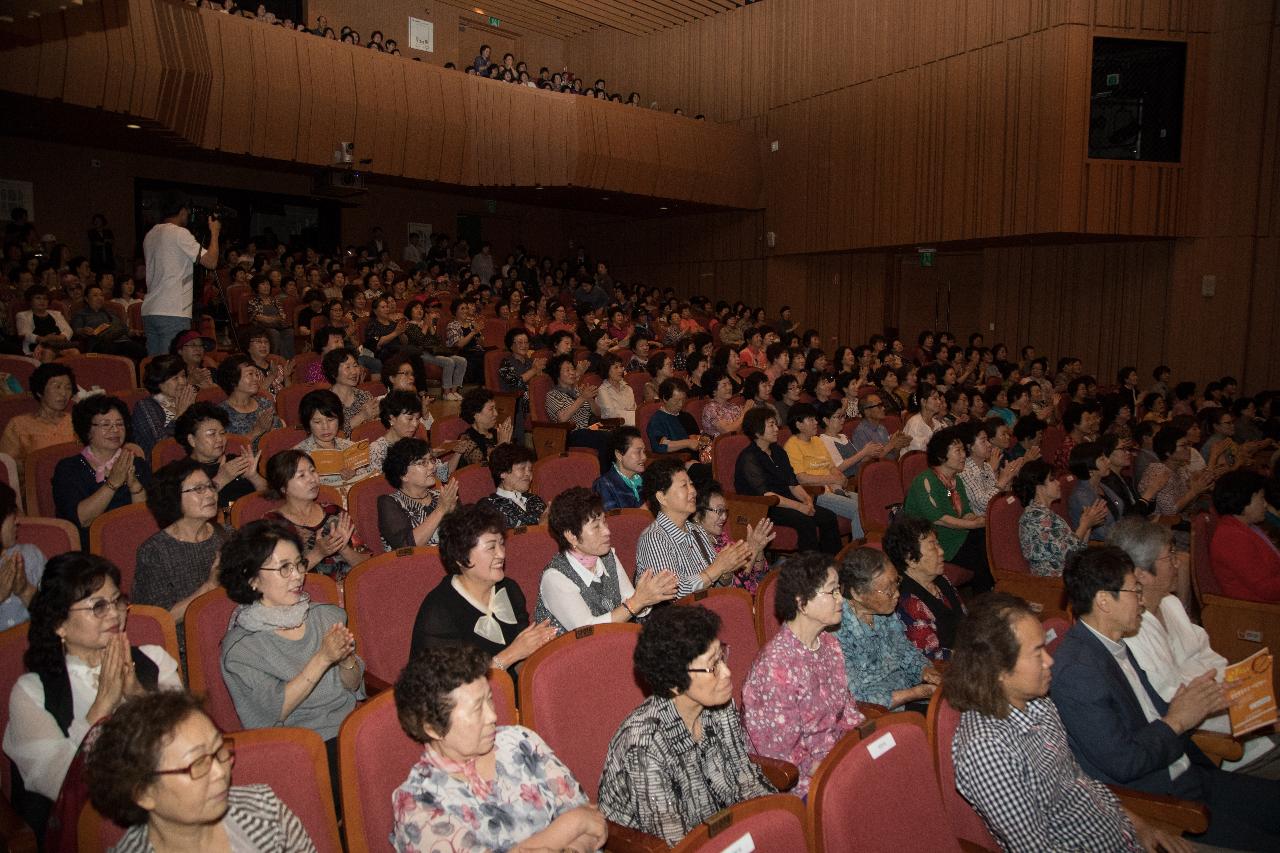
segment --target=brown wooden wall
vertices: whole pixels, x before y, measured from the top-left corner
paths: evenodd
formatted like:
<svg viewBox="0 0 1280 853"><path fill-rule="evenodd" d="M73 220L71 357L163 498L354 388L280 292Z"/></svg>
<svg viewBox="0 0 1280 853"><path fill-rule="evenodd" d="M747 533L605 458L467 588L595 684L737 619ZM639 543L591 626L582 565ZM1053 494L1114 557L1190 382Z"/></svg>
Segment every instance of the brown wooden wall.
<svg viewBox="0 0 1280 853"><path fill-rule="evenodd" d="M1231 371L1253 388L1280 386L1280 12L1271 0L772 0L643 38L602 30L569 41L569 63L600 68L612 87L652 92L664 103L757 130L780 151L764 154L765 208L751 251L736 259L695 236L720 220L688 221L663 233L681 232L687 252L670 259L663 241L634 245L646 231L599 229L601 243L639 257L663 258L634 268L683 289L707 265L718 271L712 297L761 293L772 310L784 301L798 307L826 334L856 341L870 327L922 328L929 322L904 286L897 248L959 240L972 256L956 279L969 288L988 339L1077 352L1104 375L1129 362L1146 369L1161 360L1200 382ZM1090 160L1085 156L1090 40L1101 35L1185 39L1189 46L1182 163L1142 164ZM739 259L743 270L763 262L763 279L727 276ZM1216 295L1200 296L1205 275L1216 276ZM1093 243L1089 235L1122 238L1122 243ZM764 248L768 231L776 235L776 249Z"/></svg>
<svg viewBox="0 0 1280 853"><path fill-rule="evenodd" d="M739 129L595 100L494 83L437 67L186 6L170 0L107 0L24 24L36 45L0 51L0 87L15 92L149 120L202 148L305 164L328 165L338 140L355 140L359 157L373 157L372 173L471 186L577 186L734 207L760 206L759 148L757 139Z"/></svg>

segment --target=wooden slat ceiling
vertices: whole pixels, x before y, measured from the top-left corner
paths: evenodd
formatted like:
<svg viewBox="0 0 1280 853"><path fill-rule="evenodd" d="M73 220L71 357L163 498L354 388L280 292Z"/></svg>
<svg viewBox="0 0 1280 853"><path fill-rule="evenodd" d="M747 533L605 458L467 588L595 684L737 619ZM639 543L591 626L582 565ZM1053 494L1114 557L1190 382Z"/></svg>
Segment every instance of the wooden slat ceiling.
<svg viewBox="0 0 1280 853"><path fill-rule="evenodd" d="M570 38L604 26L635 35L643 35L690 22L744 5L743 0L473 0L467 8L482 20L491 16L514 26L562 38Z"/></svg>
<svg viewBox="0 0 1280 853"><path fill-rule="evenodd" d="M8 22L55 13L71 7L83 5L86 0L0 0L0 22Z"/></svg>

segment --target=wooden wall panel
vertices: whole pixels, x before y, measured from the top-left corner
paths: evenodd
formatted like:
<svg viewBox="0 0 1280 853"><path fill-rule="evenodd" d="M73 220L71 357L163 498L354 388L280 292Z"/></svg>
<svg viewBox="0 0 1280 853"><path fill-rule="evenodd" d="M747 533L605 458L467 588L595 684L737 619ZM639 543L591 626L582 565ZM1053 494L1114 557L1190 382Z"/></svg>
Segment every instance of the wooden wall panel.
<svg viewBox="0 0 1280 853"><path fill-rule="evenodd" d="M81 74L66 74L70 44L83 53L81 31L102 31L109 20L117 24L123 44L118 54L107 50L106 64L122 66L120 73L100 73L100 79L128 81L128 93L115 98L115 110L153 123L190 143L233 153L327 167L338 141L354 141L356 160L372 159L365 172L479 186L582 186L607 191L651 194L659 187L669 199L745 209L762 204L758 139L747 131L585 98L508 86L446 70L164 0L107 0L40 19L37 27L26 26L37 44L0 51L0 88L96 108L107 98ZM422 97L435 105L424 117L440 129L410 135L410 100ZM405 155L410 142L433 150ZM35 77L23 70L34 61Z"/></svg>

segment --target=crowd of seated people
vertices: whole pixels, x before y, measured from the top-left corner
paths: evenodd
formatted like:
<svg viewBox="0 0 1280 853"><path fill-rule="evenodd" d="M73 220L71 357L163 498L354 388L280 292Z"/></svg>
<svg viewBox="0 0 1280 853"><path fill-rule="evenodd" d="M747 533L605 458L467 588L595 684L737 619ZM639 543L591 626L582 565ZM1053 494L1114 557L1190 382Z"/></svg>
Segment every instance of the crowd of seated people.
<svg viewBox="0 0 1280 853"><path fill-rule="evenodd" d="M12 351L31 343L32 369L15 396L33 403L0 431L19 481L0 487L0 627L29 623L24 674L9 690L4 749L16 768L14 803L33 826L44 827L70 773L135 845L160 837L211 846L268 830L285 845L306 832L268 787L231 787L222 807L189 806L170 768L229 787L235 745L181 688L191 649L130 645L121 570L88 548L96 519L142 503L156 530L138 546L129 595L181 624L195 601L211 595L230 599L217 669L244 728L296 726L316 731L335 760L339 728L367 693L363 657L340 605L310 599L313 574L341 581L378 551L435 546L445 573L419 603L395 697L400 724L422 753L388 806L398 850L425 845L599 847L611 821L674 843L723 807L775 791L751 753L796 765L802 797L826 754L868 717L890 710L923 710L940 688L964 718L956 740L957 785L1002 842L1017 850L1093 843L1039 798L1011 797L1001 773L1045 773L1072 794L1063 815L1091 814L1098 836L1134 846L1155 832L1086 780L1135 784L1212 805L1209 841L1269 846L1280 832L1248 804L1275 794L1264 784L1278 763L1269 737L1250 739L1239 765L1208 769L1183 734L1196 727L1220 731L1223 662L1184 605L1188 521L1203 508L1216 512L1211 567L1228 596L1280 601L1275 392L1245 398L1224 378L1201 394L1168 392L1169 370L1154 372L1176 415L1151 421L1131 369L1110 389L1084 375L1079 360L1007 362L1008 347L957 346L946 332L922 337L911 356L894 337L828 349L790 316L619 282L584 254L561 261L519 253L504 264L447 251L393 269L379 237L352 259L236 246L234 267L286 310L316 310L313 323L235 330L246 351L228 352L217 325L179 334L169 352L138 366L145 392L81 388L66 349L14 334ZM495 725L488 669L521 675L529 658L560 635L607 623L641 625L632 663L649 696L623 720L605 751L597 805L537 732ZM979 597L996 583L985 547L991 502L1008 491L1021 504L1016 536L1035 575L1062 575L1079 621L1051 689L1042 632L1017 599ZM668 603L723 586L755 593L773 570L776 630L750 663L736 708L724 628L712 610ZM74 442L51 470L50 512L77 528L80 550L52 556L19 539L19 497L43 448ZM863 532L856 472L917 447L924 457L888 529ZM1103 720L1087 700L1123 641L1151 685L1143 715ZM589 449L586 483L559 489L534 480L534 412L561 423L566 446ZM556 547L535 588L521 588L506 568L527 556L506 541L507 531L544 524ZM377 479L375 527L358 530L347 488ZM612 529L614 512L648 513L628 566ZM474 344L504 349L497 388L471 375ZM1007 735L1030 728L1057 753L1049 769ZM369 439L369 461L320 469L323 455L349 451ZM30 292L29 303L65 304L75 297L54 268L55 292ZM770 503L754 525L730 515L736 498ZM746 445L727 471L712 468L716 441ZM478 473L491 494L464 502L459 481ZM456 440L434 443L426 430L457 416ZM255 500L264 509L233 530L230 511ZM283 336L317 373L279 357ZM111 756L85 744L95 724L102 744L124 743ZM794 530L797 554L775 548L781 530ZM1063 447L1044 459L1039 447L1053 429ZM947 579L948 563L971 573L965 584ZM1 285L19 293L19 263ZM472 820L481 803L503 819ZM487 335L489 318L507 324L504 335ZM435 314L422 338L407 330ZM1089 738L1106 727L1105 750Z"/></svg>

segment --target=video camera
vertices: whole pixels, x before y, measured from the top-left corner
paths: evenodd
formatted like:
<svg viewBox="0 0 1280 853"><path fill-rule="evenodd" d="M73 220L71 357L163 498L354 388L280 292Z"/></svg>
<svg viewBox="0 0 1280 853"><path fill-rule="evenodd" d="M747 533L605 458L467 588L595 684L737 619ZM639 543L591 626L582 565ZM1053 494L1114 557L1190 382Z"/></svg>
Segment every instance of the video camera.
<svg viewBox="0 0 1280 853"><path fill-rule="evenodd" d="M230 208L219 205L194 205L189 208L188 228L202 245L207 245L210 237L208 224L210 219L221 221L236 219L238 214L234 208Z"/></svg>

